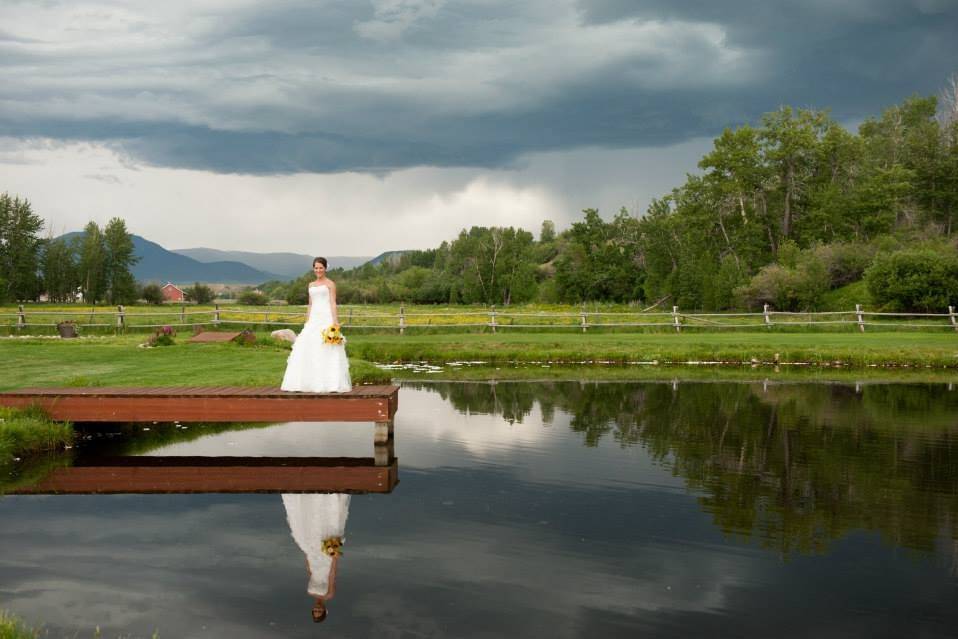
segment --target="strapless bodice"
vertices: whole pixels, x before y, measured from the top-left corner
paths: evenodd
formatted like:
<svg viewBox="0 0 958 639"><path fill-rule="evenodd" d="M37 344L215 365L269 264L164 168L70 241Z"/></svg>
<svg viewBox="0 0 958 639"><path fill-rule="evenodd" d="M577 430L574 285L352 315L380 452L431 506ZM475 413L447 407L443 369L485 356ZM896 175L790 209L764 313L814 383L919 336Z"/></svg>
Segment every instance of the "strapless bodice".
<svg viewBox="0 0 958 639"><path fill-rule="evenodd" d="M330 296L328 286L324 285L315 285L309 287L309 295L312 307L308 322L312 323L314 322L319 323L325 327L332 324L332 315L330 305Z"/></svg>

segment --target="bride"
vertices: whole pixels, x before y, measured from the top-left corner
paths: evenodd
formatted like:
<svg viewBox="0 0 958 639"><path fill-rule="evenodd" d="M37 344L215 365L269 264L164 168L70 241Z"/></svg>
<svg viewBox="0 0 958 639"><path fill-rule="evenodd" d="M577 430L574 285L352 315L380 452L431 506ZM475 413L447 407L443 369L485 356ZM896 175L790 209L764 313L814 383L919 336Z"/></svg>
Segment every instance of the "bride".
<svg viewBox="0 0 958 639"><path fill-rule="evenodd" d="M294 342L281 387L285 391L320 392L346 392L352 389L348 361L343 343L333 344L325 342L323 332L331 326L338 326L335 283L326 277L327 259L318 256L313 262L313 271L317 279L309 284L308 293L309 303L306 322L302 331Z"/></svg>

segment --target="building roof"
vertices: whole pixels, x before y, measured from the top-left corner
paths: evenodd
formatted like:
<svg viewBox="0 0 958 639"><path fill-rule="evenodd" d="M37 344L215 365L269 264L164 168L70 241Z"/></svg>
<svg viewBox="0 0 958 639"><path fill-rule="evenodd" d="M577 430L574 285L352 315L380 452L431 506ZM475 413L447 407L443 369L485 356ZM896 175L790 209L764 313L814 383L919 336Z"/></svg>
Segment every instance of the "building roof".
<svg viewBox="0 0 958 639"><path fill-rule="evenodd" d="M170 282L168 282L161 288L165 289L169 287L171 287L182 293L183 293L183 290L178 287Z"/></svg>

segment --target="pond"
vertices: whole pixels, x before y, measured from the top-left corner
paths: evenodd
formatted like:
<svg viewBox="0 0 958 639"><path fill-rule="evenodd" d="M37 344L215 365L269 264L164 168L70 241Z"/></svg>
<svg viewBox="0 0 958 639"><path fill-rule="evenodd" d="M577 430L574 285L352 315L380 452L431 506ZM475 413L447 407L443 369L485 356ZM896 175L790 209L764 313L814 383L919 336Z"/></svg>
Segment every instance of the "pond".
<svg viewBox="0 0 958 639"><path fill-rule="evenodd" d="M339 483L307 468L348 465L374 472L372 425L292 423L232 430L191 425L128 426L84 440L69 460L47 461L50 468L76 463L74 470L136 464L139 480L181 466L214 484L194 494L119 494L10 495L0 498L0 607L47 628L52 636L88 637L98 625L106 636L219 637L405 636L698 637L838 636L843 637L953 636L958 625L958 390L942 384L848 384L531 382L483 383L409 382L401 388L395 446L399 481L376 492L350 478ZM340 524L344 554L336 559L326 621L316 627L311 617L310 551ZM243 459L246 485L216 484L218 475L197 465L229 466L228 456ZM279 473L288 471L304 482L294 492L335 491L340 495L280 495ZM22 490L43 473L20 467L21 478L7 478L7 490ZM162 476L168 490L183 490L185 473ZM143 455L158 459L117 461L117 455ZM117 470L113 479L121 483L133 476Z"/></svg>

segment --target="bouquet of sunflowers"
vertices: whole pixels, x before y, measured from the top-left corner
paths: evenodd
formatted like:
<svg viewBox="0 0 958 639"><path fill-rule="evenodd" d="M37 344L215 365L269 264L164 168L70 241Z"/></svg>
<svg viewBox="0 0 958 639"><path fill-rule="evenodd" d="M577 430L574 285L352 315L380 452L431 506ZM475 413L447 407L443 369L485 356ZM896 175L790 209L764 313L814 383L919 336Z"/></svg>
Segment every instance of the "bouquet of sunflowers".
<svg viewBox="0 0 958 639"><path fill-rule="evenodd" d="M324 343L328 344L339 345L345 343L345 338L341 332L341 328L339 324L332 324L323 331L322 336L323 334Z"/></svg>
<svg viewBox="0 0 958 639"><path fill-rule="evenodd" d="M322 543L322 552L331 557L342 556L343 537L329 537L331 538L324 539Z"/></svg>

